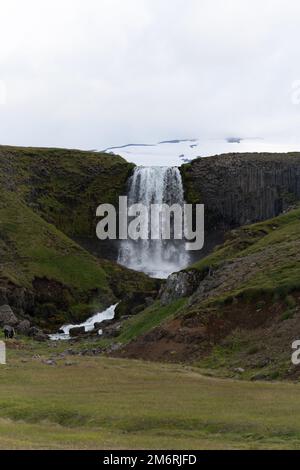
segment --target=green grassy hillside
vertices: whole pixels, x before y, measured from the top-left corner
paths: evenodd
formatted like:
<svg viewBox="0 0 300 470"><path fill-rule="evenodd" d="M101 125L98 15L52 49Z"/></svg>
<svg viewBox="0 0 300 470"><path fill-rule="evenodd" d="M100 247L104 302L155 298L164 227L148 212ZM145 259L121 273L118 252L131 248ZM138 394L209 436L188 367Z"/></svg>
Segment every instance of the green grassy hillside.
<svg viewBox="0 0 300 470"><path fill-rule="evenodd" d="M0 146L0 185L5 189L13 192L36 212L69 236L76 236L93 238L95 234L95 211L99 204L106 203L117 204L119 195L124 191L128 176L132 170L133 165L127 162L121 157L95 152L64 149L8 147Z"/></svg>
<svg viewBox="0 0 300 470"><path fill-rule="evenodd" d="M211 290L211 297L220 297L225 300L229 298L246 295L273 294L285 295L294 290L300 289L300 209L298 208L275 218L229 232L225 242L222 246L216 248L213 253L188 269L194 269L203 273L209 269L216 275L230 265L231 274L218 291Z"/></svg>
<svg viewBox="0 0 300 470"><path fill-rule="evenodd" d="M96 257L70 238L78 236L97 240L95 236L96 221L95 212L98 205L105 202L114 203L125 188L125 184L132 166L120 157L114 157L104 154L58 149L40 149L0 147L0 287L18 315L29 315L41 326L56 328L67 320L80 321L116 301L129 292L138 290L149 291L156 289L156 283L143 274L135 273L119 266L113 262Z"/></svg>
<svg viewBox="0 0 300 470"><path fill-rule="evenodd" d="M15 193L5 192L2 189L0 207L0 248L2 285L10 284L23 287L29 291L36 291L34 305L27 309L27 313L36 318L42 317L43 303L47 304L50 318L47 318L47 323L52 321L60 325L68 316L72 316L72 307L76 308L79 315L78 304L82 304L82 314L86 313L87 309L98 309L117 299L110 288L105 270L101 267L101 262L88 253L52 225L46 222L16 197ZM50 286L52 282L53 294L49 293L47 300L44 303L39 288L35 289L35 282L46 278ZM91 299L94 305L88 305ZM56 297L59 290L60 296Z"/></svg>
<svg viewBox="0 0 300 470"><path fill-rule="evenodd" d="M199 275L198 287L190 298L183 299L183 304L178 309L178 300L166 307L156 304L156 317L167 308L169 315L161 317L160 325L149 329L129 343L120 353L127 357L192 363L213 373L254 379L261 377L269 379L280 378L297 378L300 374L300 369L291 363L292 342L300 337L300 209L296 208L287 213L273 219L253 225L243 227L228 233L224 244L216 248L213 253L186 270Z"/></svg>

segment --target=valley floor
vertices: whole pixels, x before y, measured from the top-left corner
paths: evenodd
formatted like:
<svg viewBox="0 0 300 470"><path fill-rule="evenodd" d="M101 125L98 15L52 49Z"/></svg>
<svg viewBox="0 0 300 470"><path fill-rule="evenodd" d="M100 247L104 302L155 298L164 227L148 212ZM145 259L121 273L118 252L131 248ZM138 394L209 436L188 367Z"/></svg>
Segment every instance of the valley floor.
<svg viewBox="0 0 300 470"><path fill-rule="evenodd" d="M7 449L277 449L300 449L300 385L291 383L270 383L229 380L202 376L197 369L177 365L159 364L130 360L82 356L57 356L53 365L47 363L51 355L50 346L39 346L16 344L12 349L8 349L8 364L0 367L0 449Z"/></svg>

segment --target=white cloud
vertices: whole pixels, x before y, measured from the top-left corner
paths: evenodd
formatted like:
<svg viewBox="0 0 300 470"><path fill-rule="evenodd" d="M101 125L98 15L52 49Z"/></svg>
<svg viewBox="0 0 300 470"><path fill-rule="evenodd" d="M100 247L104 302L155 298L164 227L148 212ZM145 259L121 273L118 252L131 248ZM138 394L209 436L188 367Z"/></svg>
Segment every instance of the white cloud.
<svg viewBox="0 0 300 470"><path fill-rule="evenodd" d="M288 140L297 138L300 119L300 106L292 105L291 94L293 81L300 79L300 65L297 60L300 35L300 3L296 0L141 0L14 0L0 0L0 79L5 82L8 91L6 105L0 107L0 143L25 145L50 145L89 148L99 148L131 141L154 141L174 137L238 135L247 136L251 135Z"/></svg>

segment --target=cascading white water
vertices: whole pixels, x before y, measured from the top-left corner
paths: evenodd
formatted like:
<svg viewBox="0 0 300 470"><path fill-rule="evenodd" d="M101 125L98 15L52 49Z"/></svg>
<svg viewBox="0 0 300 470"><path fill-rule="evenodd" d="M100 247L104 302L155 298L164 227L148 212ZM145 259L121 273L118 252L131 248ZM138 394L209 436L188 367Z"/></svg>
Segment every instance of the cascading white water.
<svg viewBox="0 0 300 470"><path fill-rule="evenodd" d="M70 340L70 330L73 328L77 328L84 327L86 333L94 330L95 323L100 323L106 320L112 320L115 315L115 310L118 304L116 304L109 307L105 310L96 314L89 318L84 322L76 325L72 324L62 326L59 333L55 334L49 335L49 338L54 341L65 340ZM102 334L102 330L99 330L98 333L100 335Z"/></svg>
<svg viewBox="0 0 300 470"><path fill-rule="evenodd" d="M189 263L189 257L188 253L185 249L185 240L151 240L150 234L148 239L135 241L129 239L121 242L119 250L118 262L125 266L138 271L142 271L153 277L162 278L166 278L172 273L186 267ZM166 204L171 205L175 204L184 205L184 194L181 175L177 167L136 167L134 172L129 182L128 201L128 206L138 203L141 203L150 209L151 204ZM79 325L64 325L59 333L49 336L53 340L66 340L70 339L69 333L71 328L78 327L84 327L86 332L93 330L95 323L114 318L116 305L113 305L101 313L98 313ZM100 335L103 330L99 330Z"/></svg>
<svg viewBox="0 0 300 470"><path fill-rule="evenodd" d="M147 240L125 240L120 243L118 262L127 267L138 271L142 271L153 277L162 278L168 277L171 273L184 268L189 264L189 257L188 253L185 249L185 244L184 240L151 240L150 234ZM184 203L184 194L182 180L180 172L177 167L136 167L132 176L129 181L128 204L130 206L137 203L142 203L149 209L152 204L180 204L182 207Z"/></svg>

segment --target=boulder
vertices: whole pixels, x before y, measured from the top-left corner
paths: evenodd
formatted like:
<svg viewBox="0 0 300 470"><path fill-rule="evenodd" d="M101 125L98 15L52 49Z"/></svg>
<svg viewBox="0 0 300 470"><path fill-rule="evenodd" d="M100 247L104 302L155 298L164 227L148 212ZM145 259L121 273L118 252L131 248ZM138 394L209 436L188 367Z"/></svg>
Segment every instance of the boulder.
<svg viewBox="0 0 300 470"><path fill-rule="evenodd" d="M37 335L40 331L40 329L36 327L32 327L29 329L28 336L33 337Z"/></svg>
<svg viewBox="0 0 300 470"><path fill-rule="evenodd" d="M65 366L69 367L77 364L75 363L77 362L67 361L66 361L65 364Z"/></svg>
<svg viewBox="0 0 300 470"><path fill-rule="evenodd" d="M111 320L105 320L101 322L96 322L94 325L94 330L98 330L115 324L115 320L113 319Z"/></svg>
<svg viewBox="0 0 300 470"><path fill-rule="evenodd" d="M269 380L269 379L268 375L261 373L259 373L251 377L251 381L265 381Z"/></svg>
<svg viewBox="0 0 300 470"><path fill-rule="evenodd" d="M40 329L40 332L34 336L34 340L36 341L43 342L47 341L49 339L48 335L47 335L43 332Z"/></svg>
<svg viewBox="0 0 300 470"><path fill-rule="evenodd" d="M9 305L5 304L5 305L0 306L0 326L8 325L9 326L15 326L18 322L18 320L14 313Z"/></svg>
<svg viewBox="0 0 300 470"><path fill-rule="evenodd" d="M77 337L82 335L85 334L85 327L73 327L75 328L71 328L69 332L70 337Z"/></svg>
<svg viewBox="0 0 300 470"><path fill-rule="evenodd" d="M241 374L245 372L245 370L246 369L239 367L232 370L235 372Z"/></svg>
<svg viewBox="0 0 300 470"><path fill-rule="evenodd" d="M50 359L48 360L41 361L46 365L52 366L56 366L58 364L54 361L56 360Z"/></svg>
<svg viewBox="0 0 300 470"><path fill-rule="evenodd" d="M123 346L123 344L121 343L112 343L111 346L110 344L106 350L107 353L112 353L120 350Z"/></svg>
<svg viewBox="0 0 300 470"><path fill-rule="evenodd" d="M3 330L5 338L13 339L15 335L15 331L13 327L9 325L5 325L3 328Z"/></svg>
<svg viewBox="0 0 300 470"><path fill-rule="evenodd" d="M104 322L96 322L94 325L94 331L98 331L103 328L104 324Z"/></svg>
<svg viewBox="0 0 300 470"><path fill-rule="evenodd" d="M16 329L17 333L18 333L25 336L29 335L30 328L31 326L29 320L23 320L17 325Z"/></svg>
<svg viewBox="0 0 300 470"><path fill-rule="evenodd" d="M40 329L36 327L31 327L28 332L28 336L32 337L34 340L42 342L42 341L46 341L48 340L48 336Z"/></svg>
<svg viewBox="0 0 300 470"><path fill-rule="evenodd" d="M103 338L113 338L119 336L121 332L122 324L123 323L116 323L116 324L109 326L103 330L102 335Z"/></svg>
<svg viewBox="0 0 300 470"><path fill-rule="evenodd" d="M167 278L166 284L162 287L159 295L161 303L163 306L167 305L180 298L191 296L196 290L200 283L203 278L208 273L201 273L194 270L188 271L183 271L172 274Z"/></svg>

